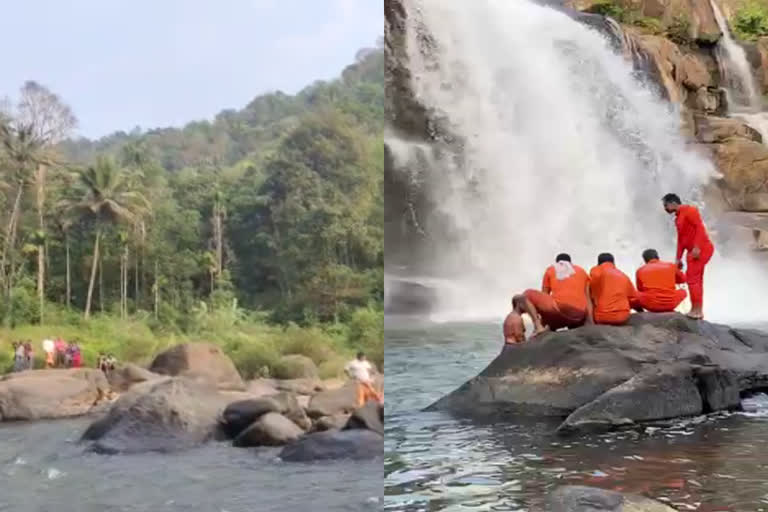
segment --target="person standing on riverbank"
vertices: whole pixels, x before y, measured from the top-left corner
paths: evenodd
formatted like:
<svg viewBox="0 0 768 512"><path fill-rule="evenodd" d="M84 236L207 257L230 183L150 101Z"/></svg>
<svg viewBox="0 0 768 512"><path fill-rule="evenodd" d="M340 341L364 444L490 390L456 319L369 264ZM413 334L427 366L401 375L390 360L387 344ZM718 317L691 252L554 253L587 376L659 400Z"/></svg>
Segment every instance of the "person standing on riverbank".
<svg viewBox="0 0 768 512"><path fill-rule="evenodd" d="M375 389L371 373L373 367L363 352L359 352L356 358L349 362L345 367L345 371L349 377L355 379L357 383L357 406L362 407L368 400L373 400L378 403L382 403L383 399L380 393Z"/></svg>
<svg viewBox="0 0 768 512"><path fill-rule="evenodd" d="M14 351L14 372L19 372L24 370L25 363L24 344L20 341L13 343Z"/></svg>
<svg viewBox="0 0 768 512"><path fill-rule="evenodd" d="M43 342L43 349L45 353L45 367L48 369L53 368L55 363L54 359L55 345L52 339L45 339Z"/></svg>
<svg viewBox="0 0 768 512"><path fill-rule="evenodd" d="M711 241L698 209L691 205L683 205L680 198L676 194L670 193L661 198L665 212L676 215L677 243L676 263L679 269L683 268L682 258L684 251L686 255L686 279L691 299L691 309L687 316L694 319L703 319L703 280L705 268L714 253L714 246Z"/></svg>
<svg viewBox="0 0 768 512"><path fill-rule="evenodd" d="M34 352L31 340L27 340L24 344L25 369L31 370L34 369Z"/></svg>

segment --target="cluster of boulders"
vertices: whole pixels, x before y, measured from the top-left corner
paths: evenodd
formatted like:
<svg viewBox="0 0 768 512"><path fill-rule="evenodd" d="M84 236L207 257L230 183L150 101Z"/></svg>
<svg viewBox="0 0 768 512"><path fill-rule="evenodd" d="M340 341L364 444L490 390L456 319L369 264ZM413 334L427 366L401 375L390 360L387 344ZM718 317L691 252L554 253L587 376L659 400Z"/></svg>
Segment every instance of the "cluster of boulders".
<svg viewBox="0 0 768 512"><path fill-rule="evenodd" d="M301 375L291 379L260 379L244 382L231 359L215 345L204 343L189 343L175 346L156 356L148 369L131 364L123 365L107 375L97 369L45 370L26 371L6 376L0 380L0 420L32 420L102 414L87 429L82 438L96 451L106 453L169 452L187 448L212 440L230 440L237 447L272 446L287 446L284 459L289 460L310 460L326 458L372 458L383 453L383 413L380 407L372 403L358 410L355 383L336 380L320 380L312 361L300 355L287 356L283 366L288 375Z"/></svg>

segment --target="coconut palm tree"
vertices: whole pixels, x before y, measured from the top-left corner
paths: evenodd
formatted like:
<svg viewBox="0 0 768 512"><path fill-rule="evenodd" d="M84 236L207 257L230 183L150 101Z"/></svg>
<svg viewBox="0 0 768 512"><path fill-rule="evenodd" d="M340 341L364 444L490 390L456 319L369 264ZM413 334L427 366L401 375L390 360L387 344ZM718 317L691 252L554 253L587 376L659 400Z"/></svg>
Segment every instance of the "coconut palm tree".
<svg viewBox="0 0 768 512"><path fill-rule="evenodd" d="M92 263L84 315L87 320L90 316L94 286L100 255L100 245L105 226L109 224L120 224L135 225L150 209L149 203L144 195L136 189L136 182L133 177L117 166L113 160L107 157L99 157L94 165L78 171L78 178L81 188L81 197L76 201L69 203L68 210L75 212L83 218L89 218L95 221L96 231Z"/></svg>

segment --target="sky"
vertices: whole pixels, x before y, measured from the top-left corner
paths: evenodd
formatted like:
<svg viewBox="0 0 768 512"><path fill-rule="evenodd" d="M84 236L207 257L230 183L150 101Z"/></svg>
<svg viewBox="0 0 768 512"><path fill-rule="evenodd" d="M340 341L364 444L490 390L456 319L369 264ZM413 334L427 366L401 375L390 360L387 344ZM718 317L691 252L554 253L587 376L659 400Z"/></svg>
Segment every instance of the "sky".
<svg viewBox="0 0 768 512"><path fill-rule="evenodd" d="M292 94L318 79L333 79L352 61L358 48L372 47L383 34L383 2L379 0L28 0L5 3L0 21L0 47L5 49L0 60L0 96L14 98L25 80L35 80L59 95L73 110L79 121L78 134L91 138L139 126L143 129L182 125L192 120L209 119L225 108L242 108L258 94L279 90Z"/></svg>

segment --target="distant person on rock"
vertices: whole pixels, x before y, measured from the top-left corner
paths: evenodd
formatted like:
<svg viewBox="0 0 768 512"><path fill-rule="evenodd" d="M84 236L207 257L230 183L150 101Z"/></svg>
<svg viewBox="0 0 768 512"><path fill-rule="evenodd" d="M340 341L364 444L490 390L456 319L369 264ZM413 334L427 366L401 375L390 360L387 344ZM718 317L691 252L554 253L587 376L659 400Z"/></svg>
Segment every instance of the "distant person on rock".
<svg viewBox="0 0 768 512"><path fill-rule="evenodd" d="M375 389L371 375L373 368L363 352L359 352L356 358L349 362L345 367L345 371L349 377L355 379L357 383L357 407L363 407L367 401L372 400L382 404L383 399L380 393Z"/></svg>
<svg viewBox="0 0 768 512"><path fill-rule="evenodd" d="M703 280L705 267L713 255L714 251L714 246L710 239L698 209L691 205L683 205L680 198L674 194L670 193L665 195L662 200L665 211L676 216L677 243L676 263L679 269L683 268L682 259L683 253L686 252L686 280L691 298L691 309L687 316L696 319L703 319Z"/></svg>
<svg viewBox="0 0 768 512"><path fill-rule="evenodd" d="M643 310L637 302L637 292L632 282L628 276L615 267L614 256L609 253L603 253L598 256L598 265L590 270L590 275L592 299L594 303L594 324L623 325L629 318L632 306L639 311Z"/></svg>
<svg viewBox="0 0 768 512"><path fill-rule="evenodd" d="M557 256L555 264L547 268L543 278L541 291L530 289L521 294L513 297L513 312L519 315L528 314L533 322L535 327L534 336L546 331L579 327L592 320L592 304L590 300L590 281L589 277L584 269L572 264L570 255L563 253Z"/></svg>
<svg viewBox="0 0 768 512"><path fill-rule="evenodd" d="M32 343L31 340L27 340L24 345L25 368L30 370L34 369L34 351L32 347Z"/></svg>
<svg viewBox="0 0 768 512"><path fill-rule="evenodd" d="M645 264L636 271L637 300L636 304L645 310L658 313L671 312L686 298L687 294L685 290L676 288L676 284L682 284L686 282L685 276L675 263L660 261L658 253L655 249L647 249L642 254Z"/></svg>
<svg viewBox="0 0 768 512"><path fill-rule="evenodd" d="M45 339L43 342L43 349L45 353L45 362L46 368L51 368L55 365L54 355L55 349L55 345L53 341L49 339Z"/></svg>
<svg viewBox="0 0 768 512"><path fill-rule="evenodd" d="M14 371L17 372L23 371L25 368L25 359L24 344L20 341L14 343L14 349L15 353L14 362Z"/></svg>
<svg viewBox="0 0 768 512"><path fill-rule="evenodd" d="M54 344L55 350L55 366L58 368L64 368L66 363L65 358L66 353L67 349L67 343L60 337L55 340Z"/></svg>

